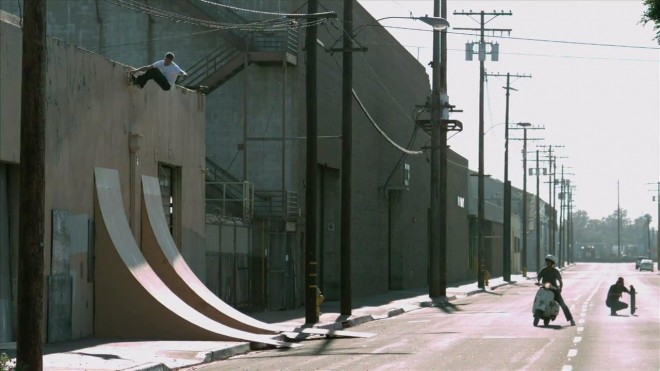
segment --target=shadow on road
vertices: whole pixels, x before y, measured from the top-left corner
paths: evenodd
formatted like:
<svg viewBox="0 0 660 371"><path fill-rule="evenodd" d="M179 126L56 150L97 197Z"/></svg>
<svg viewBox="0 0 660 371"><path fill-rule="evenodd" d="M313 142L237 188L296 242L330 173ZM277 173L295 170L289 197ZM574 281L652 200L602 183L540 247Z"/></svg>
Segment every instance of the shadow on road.
<svg viewBox="0 0 660 371"><path fill-rule="evenodd" d="M492 291L483 291L483 293L499 296L503 296L503 294L494 292Z"/></svg>
<svg viewBox="0 0 660 371"><path fill-rule="evenodd" d="M433 306L438 308L444 312L449 314L463 310L458 306L466 305L468 304L454 304L450 302L446 303L438 304Z"/></svg>
<svg viewBox="0 0 660 371"><path fill-rule="evenodd" d="M563 329L564 326L558 325L541 325L537 327L543 329L548 329L559 330Z"/></svg>

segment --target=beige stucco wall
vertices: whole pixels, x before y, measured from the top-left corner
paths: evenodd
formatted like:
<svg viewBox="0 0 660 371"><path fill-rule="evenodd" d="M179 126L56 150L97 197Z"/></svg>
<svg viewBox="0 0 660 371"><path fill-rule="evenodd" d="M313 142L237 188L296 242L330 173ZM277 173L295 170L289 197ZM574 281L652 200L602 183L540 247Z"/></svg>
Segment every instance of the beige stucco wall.
<svg viewBox="0 0 660 371"><path fill-rule="evenodd" d="M138 242L140 231L140 174L158 176L158 163L165 163L180 168L180 195L177 213L176 238L184 256L190 260L193 268L200 277L204 277L204 217L205 105L204 96L179 87L170 91L163 91L152 81L143 90L126 84L126 74L128 67L55 39L49 39L47 43L47 69L45 85L46 103L46 138L45 257L45 276L51 273L51 253L52 209L65 209L74 215L83 214L94 218L94 166L118 169L121 181L124 205ZM20 28L7 22L6 12L0 22L0 161L15 164L20 163L20 94L22 34ZM140 139L129 144L131 137ZM133 144L134 158L129 145ZM77 257L76 261L86 263Z"/></svg>

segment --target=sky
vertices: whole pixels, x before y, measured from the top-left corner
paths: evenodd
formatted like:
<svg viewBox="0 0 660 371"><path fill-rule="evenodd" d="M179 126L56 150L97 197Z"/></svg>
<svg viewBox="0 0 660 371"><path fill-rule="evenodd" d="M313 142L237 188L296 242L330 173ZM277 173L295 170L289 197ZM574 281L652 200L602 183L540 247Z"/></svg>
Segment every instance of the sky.
<svg viewBox="0 0 660 371"><path fill-rule="evenodd" d="M509 105L510 129L518 122L527 122L542 129L528 131L528 137L542 140L528 142L528 151L535 151L538 144L556 146L557 174L564 165L564 177L575 185L574 203L577 209L586 211L591 219L600 219L615 213L619 204L631 220L649 213L657 226L658 206L652 199L660 181L660 47L654 39L652 23L643 26L639 22L644 10L642 0L595 0L583 1L565 0L463 1L447 0L447 12L450 25L447 37L447 89L450 103L463 111L450 116L463 122L463 131L450 138L448 143L452 149L468 159L472 170L478 170L479 78L479 62L476 54L473 61L465 61L465 43L478 41L478 33L451 28L479 28L479 16L453 15L457 11L512 12L510 16L486 17L486 28L511 29L510 38L486 37L486 41L499 43L499 61L486 60L485 67L488 74L531 75L531 78L512 78ZM484 94L484 173L500 180L504 180L505 77L488 77ZM432 60L432 33L424 23L409 19L390 19L381 22L424 66ZM376 19L392 16L433 16L433 0L358 0ZM509 130L509 177L514 187L523 189L522 142L522 130ZM535 192L535 176L528 178L528 192ZM541 197L548 201L548 184L541 184ZM534 167L535 154L529 154L528 167ZM405 30L389 26L414 29Z"/></svg>

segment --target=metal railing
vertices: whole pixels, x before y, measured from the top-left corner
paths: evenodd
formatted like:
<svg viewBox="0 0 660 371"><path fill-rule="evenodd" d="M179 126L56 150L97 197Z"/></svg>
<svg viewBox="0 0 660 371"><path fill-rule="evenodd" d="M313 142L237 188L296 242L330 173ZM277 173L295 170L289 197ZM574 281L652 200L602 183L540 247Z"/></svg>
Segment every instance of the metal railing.
<svg viewBox="0 0 660 371"><path fill-rule="evenodd" d="M191 67L190 67L188 71L189 78L186 82L186 86L198 87L205 79L225 65L239 57L243 54L241 51L223 46L215 50L203 58Z"/></svg>
<svg viewBox="0 0 660 371"><path fill-rule="evenodd" d="M274 191L265 191L261 190L256 192L254 208L254 213L255 217L280 217L288 220L302 216L298 201L298 196L297 192L276 190Z"/></svg>
<svg viewBox="0 0 660 371"><path fill-rule="evenodd" d="M212 90L234 74L244 68L244 61L241 57L245 52L229 45L224 45L203 58L188 69L189 78L186 82L186 86L195 89L205 84L211 90ZM249 52L278 52L287 53L297 57L298 43L298 34L297 30L286 30L288 31L266 32L253 32L246 35L246 50ZM221 69L228 66L225 76L216 76L212 82L207 81L208 78Z"/></svg>
<svg viewBox="0 0 660 371"><path fill-rule="evenodd" d="M232 217L239 218L245 222L252 221L254 205L254 185L246 181L240 182L206 182L207 186L211 186L220 191L220 198L206 197L207 212L214 214L223 218L227 218ZM230 211L239 209L242 215L235 215Z"/></svg>

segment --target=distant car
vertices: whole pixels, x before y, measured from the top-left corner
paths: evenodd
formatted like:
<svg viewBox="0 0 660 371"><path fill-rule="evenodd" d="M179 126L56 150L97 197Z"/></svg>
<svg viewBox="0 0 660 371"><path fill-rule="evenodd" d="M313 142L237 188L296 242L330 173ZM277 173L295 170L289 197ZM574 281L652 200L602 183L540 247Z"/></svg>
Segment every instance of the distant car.
<svg viewBox="0 0 660 371"><path fill-rule="evenodd" d="M644 259L640 262L639 266L639 270L642 271L648 270L649 271L653 272L653 261L649 259Z"/></svg>
<svg viewBox="0 0 660 371"><path fill-rule="evenodd" d="M642 256L638 256L636 260L635 268L638 269L639 269L640 264L642 260L647 259L648 259L648 257Z"/></svg>

